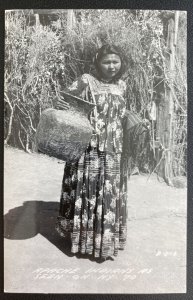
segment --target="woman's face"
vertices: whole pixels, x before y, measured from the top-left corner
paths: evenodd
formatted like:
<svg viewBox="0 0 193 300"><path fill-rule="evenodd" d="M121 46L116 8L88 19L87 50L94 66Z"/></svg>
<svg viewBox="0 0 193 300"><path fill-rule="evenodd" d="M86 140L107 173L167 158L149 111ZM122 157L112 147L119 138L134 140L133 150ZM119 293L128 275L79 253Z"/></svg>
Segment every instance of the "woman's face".
<svg viewBox="0 0 193 300"><path fill-rule="evenodd" d="M101 59L99 63L99 67L102 74L103 78L109 80L113 78L119 72L121 68L121 61L120 57L116 54L105 54Z"/></svg>

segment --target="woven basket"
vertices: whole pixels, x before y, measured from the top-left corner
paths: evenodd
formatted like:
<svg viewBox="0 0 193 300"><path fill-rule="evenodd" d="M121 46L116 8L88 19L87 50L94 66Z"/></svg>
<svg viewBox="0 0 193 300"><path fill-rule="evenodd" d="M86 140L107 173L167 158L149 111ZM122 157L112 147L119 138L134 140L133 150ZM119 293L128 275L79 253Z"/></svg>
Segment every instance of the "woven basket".
<svg viewBox="0 0 193 300"><path fill-rule="evenodd" d="M36 141L37 149L41 152L65 161L76 162L81 156L86 149L90 141L93 129L88 119L88 114L94 106L94 105L81 99L77 99L70 95L68 99L64 98L70 103L70 109L66 110L58 110L51 108L45 110L42 114L37 128L36 135Z"/></svg>

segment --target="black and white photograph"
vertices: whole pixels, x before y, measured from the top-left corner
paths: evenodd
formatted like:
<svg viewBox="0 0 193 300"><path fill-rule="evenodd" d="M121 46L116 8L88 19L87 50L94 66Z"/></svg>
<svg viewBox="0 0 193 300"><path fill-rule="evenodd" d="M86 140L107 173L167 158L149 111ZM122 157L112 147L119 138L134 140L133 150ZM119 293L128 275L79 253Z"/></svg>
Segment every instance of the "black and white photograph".
<svg viewBox="0 0 193 300"><path fill-rule="evenodd" d="M110 9L11 9L5 11L4 64L4 293L78 294L184 294L187 290L186 274L187 270L187 64L187 11L180 10Z"/></svg>

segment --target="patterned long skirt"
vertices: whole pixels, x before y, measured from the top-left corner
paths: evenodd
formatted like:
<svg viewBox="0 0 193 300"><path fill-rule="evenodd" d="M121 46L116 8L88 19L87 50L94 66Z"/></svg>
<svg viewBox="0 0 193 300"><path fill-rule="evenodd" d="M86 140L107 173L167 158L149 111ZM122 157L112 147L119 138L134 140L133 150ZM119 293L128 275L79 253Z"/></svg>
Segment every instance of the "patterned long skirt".
<svg viewBox="0 0 193 300"><path fill-rule="evenodd" d="M60 203L60 210L56 226L57 231L63 236L70 234L72 244L71 251L73 253L89 254L95 257L105 258L110 257L117 256L119 249L124 249L126 242L126 213L127 209L126 205L127 195L127 182L120 177L120 168L121 154L109 154L90 147L86 151L76 164L66 163L64 171Z"/></svg>

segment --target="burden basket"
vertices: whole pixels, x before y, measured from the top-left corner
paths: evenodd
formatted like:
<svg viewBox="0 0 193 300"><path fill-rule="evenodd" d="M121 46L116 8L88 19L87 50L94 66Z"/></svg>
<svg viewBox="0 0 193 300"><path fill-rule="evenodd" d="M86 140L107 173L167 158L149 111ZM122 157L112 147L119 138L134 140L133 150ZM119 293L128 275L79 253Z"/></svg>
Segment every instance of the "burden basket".
<svg viewBox="0 0 193 300"><path fill-rule="evenodd" d="M69 94L65 94L65 101L70 104L70 109L66 110L57 110L53 108L46 109L41 115L39 123L37 128L36 135L36 145L38 150L50 156L52 156L62 160L71 162L75 162L79 159L86 149L90 141L93 129L88 118L89 112L93 109L95 105L82 99Z"/></svg>

